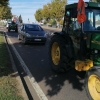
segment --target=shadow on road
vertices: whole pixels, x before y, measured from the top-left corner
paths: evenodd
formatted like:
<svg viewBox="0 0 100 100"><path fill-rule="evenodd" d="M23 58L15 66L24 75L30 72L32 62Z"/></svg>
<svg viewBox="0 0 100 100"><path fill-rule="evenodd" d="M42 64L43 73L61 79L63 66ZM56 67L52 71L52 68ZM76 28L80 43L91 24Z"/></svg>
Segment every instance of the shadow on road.
<svg viewBox="0 0 100 100"><path fill-rule="evenodd" d="M42 45L33 45L35 44L27 45L23 45L23 44L19 42L17 43L12 44L15 45L20 55L28 67L28 68L37 82L38 83L42 82L43 80L45 83L45 87L49 87L47 89L47 94L45 94L51 97L59 93L64 86L67 85L69 86L70 83L71 88L76 89L80 91L82 91L84 88L84 78L85 72L77 72L74 68L69 71L69 72L62 74L58 74L54 73L51 69L51 67L49 63L48 51L49 41L47 41L46 46ZM12 37L12 33L8 36ZM67 91L68 91L66 87L65 87ZM20 44L21 46L18 45Z"/></svg>

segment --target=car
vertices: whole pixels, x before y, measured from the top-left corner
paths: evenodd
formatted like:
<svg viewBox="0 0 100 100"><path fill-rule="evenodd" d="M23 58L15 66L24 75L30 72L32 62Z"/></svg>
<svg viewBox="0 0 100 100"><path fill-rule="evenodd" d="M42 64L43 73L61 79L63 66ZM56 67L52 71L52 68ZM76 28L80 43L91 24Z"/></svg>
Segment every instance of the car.
<svg viewBox="0 0 100 100"><path fill-rule="evenodd" d="M18 38L20 41L21 39L24 44L29 43L40 43L45 44L47 39L46 33L45 32L41 26L37 24L30 24L32 23L28 24L25 23L21 25L18 30Z"/></svg>
<svg viewBox="0 0 100 100"><path fill-rule="evenodd" d="M12 22L7 22L6 27L7 30L9 26L9 24Z"/></svg>
<svg viewBox="0 0 100 100"><path fill-rule="evenodd" d="M13 20L10 24L9 22L8 31L9 33L11 30L15 30L13 31L18 32L18 26Z"/></svg>

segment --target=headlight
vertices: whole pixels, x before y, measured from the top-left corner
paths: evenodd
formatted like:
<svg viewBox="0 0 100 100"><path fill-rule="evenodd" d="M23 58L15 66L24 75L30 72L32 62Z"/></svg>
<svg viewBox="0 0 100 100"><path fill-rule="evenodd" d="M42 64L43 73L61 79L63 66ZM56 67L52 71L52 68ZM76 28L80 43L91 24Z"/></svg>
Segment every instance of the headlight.
<svg viewBox="0 0 100 100"><path fill-rule="evenodd" d="M44 37L47 37L46 33L45 35L44 33Z"/></svg>
<svg viewBox="0 0 100 100"><path fill-rule="evenodd" d="M28 37L32 37L31 36L29 33L26 33L27 38Z"/></svg>

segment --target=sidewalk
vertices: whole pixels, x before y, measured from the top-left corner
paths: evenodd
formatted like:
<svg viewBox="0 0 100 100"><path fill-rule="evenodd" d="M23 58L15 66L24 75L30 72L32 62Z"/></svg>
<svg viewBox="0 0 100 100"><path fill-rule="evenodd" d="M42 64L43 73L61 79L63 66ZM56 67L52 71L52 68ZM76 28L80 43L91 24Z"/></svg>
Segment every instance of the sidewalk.
<svg viewBox="0 0 100 100"><path fill-rule="evenodd" d="M57 28L46 26L40 26L43 28L55 31L58 30L56 31L61 31L63 29L61 28Z"/></svg>

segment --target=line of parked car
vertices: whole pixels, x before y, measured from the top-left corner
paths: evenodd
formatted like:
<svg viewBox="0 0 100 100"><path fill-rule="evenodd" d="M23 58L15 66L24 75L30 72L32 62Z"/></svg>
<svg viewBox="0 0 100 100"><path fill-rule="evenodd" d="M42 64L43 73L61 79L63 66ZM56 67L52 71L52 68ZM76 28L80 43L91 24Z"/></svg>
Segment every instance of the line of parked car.
<svg viewBox="0 0 100 100"><path fill-rule="evenodd" d="M31 43L38 43L45 44L47 40L47 38L46 33L40 25L36 24L32 24L28 23L30 24L24 24L26 23L19 25L18 24L16 28L16 24L15 26L14 23L9 23L8 27L7 28L9 33L11 30L15 30L15 32L18 32L18 38L20 41L21 39L24 44Z"/></svg>
<svg viewBox="0 0 100 100"><path fill-rule="evenodd" d="M29 43L40 43L45 44L47 39L46 33L45 32L41 26L37 24L22 24L18 29L18 38L20 41L21 39L24 44Z"/></svg>

